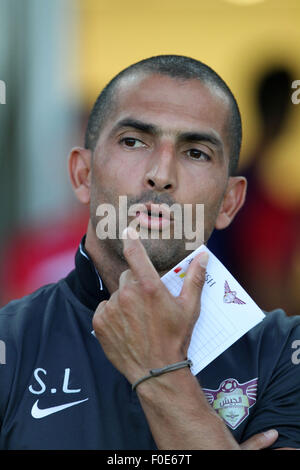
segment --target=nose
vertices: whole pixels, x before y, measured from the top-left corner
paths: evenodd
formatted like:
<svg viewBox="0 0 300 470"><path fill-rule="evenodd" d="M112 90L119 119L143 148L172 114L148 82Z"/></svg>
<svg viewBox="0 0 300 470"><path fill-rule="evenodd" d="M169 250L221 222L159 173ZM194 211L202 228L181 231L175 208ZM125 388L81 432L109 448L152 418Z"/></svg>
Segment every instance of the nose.
<svg viewBox="0 0 300 470"><path fill-rule="evenodd" d="M147 188L151 188L160 191L165 191L172 192L176 189L177 185L177 170L175 150L172 144L169 143L161 144L161 145L153 151L153 155L149 159L149 164L146 171L145 178L145 184Z"/></svg>

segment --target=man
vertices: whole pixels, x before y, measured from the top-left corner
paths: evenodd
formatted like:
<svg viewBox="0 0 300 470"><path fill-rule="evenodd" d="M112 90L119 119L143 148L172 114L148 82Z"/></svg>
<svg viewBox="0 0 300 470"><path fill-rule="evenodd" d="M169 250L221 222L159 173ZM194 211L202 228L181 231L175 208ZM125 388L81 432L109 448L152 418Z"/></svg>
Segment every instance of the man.
<svg viewBox="0 0 300 470"><path fill-rule="evenodd" d="M208 258L200 253L190 264L180 296L172 297L159 278L186 256L185 237L178 239L174 236L175 220L167 217L166 205L205 204L204 243L214 228L221 229L229 225L243 203L246 189L246 179L235 175L241 139L240 115L234 97L222 79L207 66L193 59L179 56L159 56L134 64L114 78L98 98L89 120L84 148L72 149L69 160L71 181L76 195L81 202L90 206L90 219L87 232L76 255L76 269L65 279L54 285L47 286L25 298L8 304L0 313L0 335L6 346L6 363L0 369L0 392L1 448L9 449L228 449L276 447L297 448L300 444L299 404L300 378L291 359L292 344L300 335L299 319L287 319L280 310L269 314L263 322L238 341L195 377L186 363L191 334L200 310L200 299ZM137 221L141 240L136 239L136 232L131 228L115 237L102 238L98 232L99 208L105 204L119 208L119 196L126 196L130 205L139 204L140 210L126 222ZM223 407L229 391L239 393L240 407ZM179 363L179 368L152 377L148 371ZM171 236L163 239L164 226L169 228ZM153 237L141 237L152 232ZM263 432L276 428L268 434Z"/></svg>

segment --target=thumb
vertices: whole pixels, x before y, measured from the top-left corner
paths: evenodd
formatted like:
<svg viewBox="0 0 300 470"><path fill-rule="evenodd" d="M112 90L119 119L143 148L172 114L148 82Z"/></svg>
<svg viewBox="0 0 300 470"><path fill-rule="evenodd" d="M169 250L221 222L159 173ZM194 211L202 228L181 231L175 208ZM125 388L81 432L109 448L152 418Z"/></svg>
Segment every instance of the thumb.
<svg viewBox="0 0 300 470"><path fill-rule="evenodd" d="M208 253L204 251L200 253L194 258L187 271L186 277L181 291L180 296L183 300L193 306L194 311L200 308L200 300L202 291L205 281L205 275L209 257Z"/></svg>
<svg viewBox="0 0 300 470"><path fill-rule="evenodd" d="M259 433L253 436L247 440L243 442L240 446L242 450L259 450L264 449L269 447L276 441L278 437L278 432L274 429L272 429L265 432Z"/></svg>

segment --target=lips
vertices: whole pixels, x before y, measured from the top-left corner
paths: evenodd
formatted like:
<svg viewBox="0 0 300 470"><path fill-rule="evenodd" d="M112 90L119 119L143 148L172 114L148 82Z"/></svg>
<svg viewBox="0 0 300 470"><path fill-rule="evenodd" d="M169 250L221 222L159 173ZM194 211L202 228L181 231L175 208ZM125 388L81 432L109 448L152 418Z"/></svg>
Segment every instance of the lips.
<svg viewBox="0 0 300 470"><path fill-rule="evenodd" d="M146 204L142 204L136 208L136 213L140 223L140 225L146 228L157 229L164 229L170 225L173 219L173 216L167 205L163 204L164 205L158 204L154 204L147 202Z"/></svg>

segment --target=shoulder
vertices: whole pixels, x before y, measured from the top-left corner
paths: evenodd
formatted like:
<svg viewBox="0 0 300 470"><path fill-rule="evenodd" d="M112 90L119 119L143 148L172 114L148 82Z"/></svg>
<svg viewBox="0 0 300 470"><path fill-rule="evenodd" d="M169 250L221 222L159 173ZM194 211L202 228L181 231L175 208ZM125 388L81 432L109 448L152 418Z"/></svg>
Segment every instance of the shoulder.
<svg viewBox="0 0 300 470"><path fill-rule="evenodd" d="M286 330L284 331L290 330L296 328L300 326L300 316L297 315L293 316L288 316L283 309L276 309L269 312L264 312L266 316L262 323L266 326L270 324L274 325L279 326L280 330Z"/></svg>
<svg viewBox="0 0 300 470"><path fill-rule="evenodd" d="M281 369L281 366L285 368L293 368L292 358L296 345L300 346L300 316L288 316L282 309L277 309L267 313L264 320L246 334L245 342L253 352L258 362L258 368L267 375L272 371Z"/></svg>
<svg viewBox="0 0 300 470"><path fill-rule="evenodd" d="M43 286L32 293L18 299L13 300L8 303L0 309L0 317L7 315L14 315L19 311L34 303L38 303L43 300L45 300L48 296L56 287L58 283L56 284L50 284Z"/></svg>
<svg viewBox="0 0 300 470"><path fill-rule="evenodd" d="M62 302L64 295L63 285L64 281L62 280L57 283L46 285L34 292L28 295L10 302L0 309L0 327L1 335L10 334L14 336L19 332L25 328L28 323L34 324L38 324L45 319L50 310L55 311L57 306Z"/></svg>
<svg viewBox="0 0 300 470"><path fill-rule="evenodd" d="M48 301L49 297L56 291L60 283L61 282L49 284L42 287L32 293L25 296L21 298L13 300L0 309L0 318L8 315L13 316L18 313L34 306L37 306Z"/></svg>
<svg viewBox="0 0 300 470"><path fill-rule="evenodd" d="M300 340L300 316L289 316L281 309L277 309L270 312L265 312L265 316L262 322L252 329L248 334L250 340L257 342L258 346L263 346L264 343L267 347L276 348L286 345L293 337L298 336Z"/></svg>

